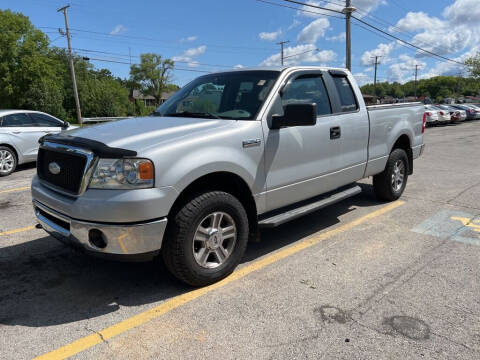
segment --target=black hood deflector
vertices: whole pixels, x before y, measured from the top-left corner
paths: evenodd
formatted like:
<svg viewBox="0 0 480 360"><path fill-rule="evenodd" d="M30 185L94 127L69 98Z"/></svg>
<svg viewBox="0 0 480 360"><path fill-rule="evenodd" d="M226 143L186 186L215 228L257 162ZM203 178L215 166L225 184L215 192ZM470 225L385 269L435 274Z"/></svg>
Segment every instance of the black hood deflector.
<svg viewBox="0 0 480 360"><path fill-rule="evenodd" d="M102 158L114 158L133 157L137 155L137 152L135 151L119 148L110 147L105 144L101 142L85 138L73 136L65 134L50 134L46 135L39 139L39 143L42 144L45 142L49 142L58 144L74 146L93 151L96 155Z"/></svg>

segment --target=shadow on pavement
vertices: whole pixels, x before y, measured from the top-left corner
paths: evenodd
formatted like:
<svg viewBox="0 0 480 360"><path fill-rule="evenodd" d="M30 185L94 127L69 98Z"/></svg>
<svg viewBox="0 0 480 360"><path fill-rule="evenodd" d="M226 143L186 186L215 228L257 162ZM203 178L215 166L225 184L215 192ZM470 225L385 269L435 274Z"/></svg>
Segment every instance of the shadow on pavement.
<svg viewBox="0 0 480 360"><path fill-rule="evenodd" d="M0 324L39 327L75 322L115 312L122 306L130 307L149 304L168 299L191 290L170 276L159 261L148 263L127 263L115 262L89 257L57 243L49 235L32 241L1 249L0 258ZM268 231L262 231L262 242L250 243L243 261L250 261L293 243L307 236L335 225L339 222L338 217L359 208L378 205L373 196L370 185L360 184L364 190L361 194L332 206Z"/></svg>

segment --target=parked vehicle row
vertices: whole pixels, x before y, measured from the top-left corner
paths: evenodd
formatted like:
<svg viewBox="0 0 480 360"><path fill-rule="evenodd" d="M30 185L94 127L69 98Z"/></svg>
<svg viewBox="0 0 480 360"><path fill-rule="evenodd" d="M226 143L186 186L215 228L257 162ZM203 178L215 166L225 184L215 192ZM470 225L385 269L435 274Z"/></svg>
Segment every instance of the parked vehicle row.
<svg viewBox="0 0 480 360"><path fill-rule="evenodd" d="M473 120L480 119L480 107L476 105L472 104L454 104L450 105L444 104L438 104L436 105L425 105L425 114L426 122L428 126L440 125L444 124L455 123L466 120Z"/></svg>

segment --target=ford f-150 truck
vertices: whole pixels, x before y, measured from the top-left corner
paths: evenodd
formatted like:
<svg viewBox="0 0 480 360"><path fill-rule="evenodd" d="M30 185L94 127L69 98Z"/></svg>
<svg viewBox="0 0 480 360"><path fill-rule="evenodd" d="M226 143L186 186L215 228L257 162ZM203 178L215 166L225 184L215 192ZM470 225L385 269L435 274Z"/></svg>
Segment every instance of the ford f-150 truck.
<svg viewBox="0 0 480 360"><path fill-rule="evenodd" d="M235 70L204 75L189 83L158 108L152 116L123 120L46 136L41 139L37 165L37 174L32 183L33 206L40 225L55 238L96 254L105 254L122 259L142 260L162 256L167 267L178 279L197 287L220 280L232 272L241 260L249 239L256 239L261 227L273 227L361 192L355 181L372 176L374 193L382 200L391 201L400 197L413 170L413 160L421 155L424 147L423 136L425 125L424 108L421 103L365 106L360 89L348 70L319 67L279 67Z"/></svg>

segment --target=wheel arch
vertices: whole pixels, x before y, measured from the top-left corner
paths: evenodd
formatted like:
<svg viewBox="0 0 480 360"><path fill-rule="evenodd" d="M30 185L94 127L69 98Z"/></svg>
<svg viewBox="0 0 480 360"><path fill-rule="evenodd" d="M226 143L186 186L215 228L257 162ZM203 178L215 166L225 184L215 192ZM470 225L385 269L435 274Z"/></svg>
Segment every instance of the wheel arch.
<svg viewBox="0 0 480 360"><path fill-rule="evenodd" d="M250 231L250 236L255 236L257 231L257 207L251 190L246 181L240 176L234 173L225 171L219 171L206 174L196 179L183 189L173 204L168 215L169 218L181 208L185 204L194 197L202 192L215 191L223 191L229 193L237 198L242 204L246 210L249 222Z"/></svg>
<svg viewBox="0 0 480 360"><path fill-rule="evenodd" d="M10 148L14 153L16 157L17 161L17 166L20 162L19 154L17 150L13 145L6 143L4 143L0 142L0 146L2 146Z"/></svg>
<svg viewBox="0 0 480 360"><path fill-rule="evenodd" d="M409 136L406 134L401 134L397 139L393 145L390 151L390 154L393 150L398 149L402 149L407 153L408 161L408 173L410 176L413 172L413 154L411 145L412 143Z"/></svg>

